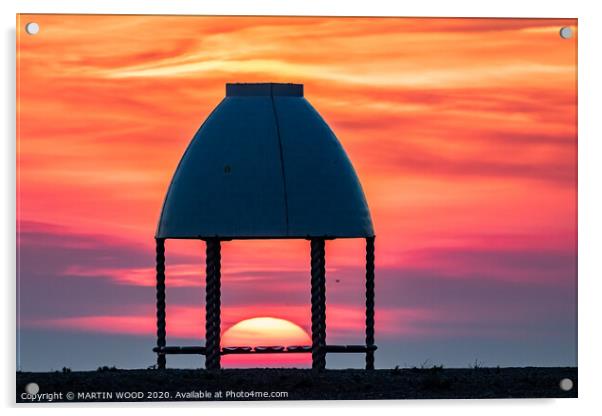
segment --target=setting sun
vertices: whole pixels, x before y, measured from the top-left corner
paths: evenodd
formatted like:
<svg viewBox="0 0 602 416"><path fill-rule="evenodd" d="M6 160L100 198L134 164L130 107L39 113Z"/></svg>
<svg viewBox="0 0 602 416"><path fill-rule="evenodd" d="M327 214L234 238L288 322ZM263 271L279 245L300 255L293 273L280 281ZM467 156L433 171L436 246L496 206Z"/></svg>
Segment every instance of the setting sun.
<svg viewBox="0 0 602 416"><path fill-rule="evenodd" d="M283 319L271 317L256 317L242 320L228 328L222 335L221 343L222 347L243 346L255 347L260 346L278 346L311 345L311 338L303 328L293 322ZM241 355L227 355L222 358L222 364L227 367L308 367L311 362L311 355L304 353L294 354L263 354Z"/></svg>
<svg viewBox="0 0 602 416"><path fill-rule="evenodd" d="M311 345L311 339L307 332L298 325L286 320L272 317L258 317L240 321L225 331L222 336L222 346L267 346L280 345L284 346L301 345Z"/></svg>

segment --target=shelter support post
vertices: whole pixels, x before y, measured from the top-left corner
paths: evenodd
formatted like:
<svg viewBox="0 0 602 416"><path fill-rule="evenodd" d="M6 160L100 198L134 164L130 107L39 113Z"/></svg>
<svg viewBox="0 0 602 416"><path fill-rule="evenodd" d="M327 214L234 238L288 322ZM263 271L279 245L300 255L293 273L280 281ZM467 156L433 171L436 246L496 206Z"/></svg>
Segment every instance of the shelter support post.
<svg viewBox="0 0 602 416"><path fill-rule="evenodd" d="M157 369L165 369L166 365L166 356L160 349L166 346L166 325L165 302L165 240L161 238L156 238L156 307L157 329L157 346L159 350L157 353Z"/></svg>
<svg viewBox="0 0 602 416"><path fill-rule="evenodd" d="M312 331L312 369L316 371L321 371L325 369L326 361L326 306L325 255L325 239L311 239L311 307L312 323L311 327Z"/></svg>
<svg viewBox="0 0 602 416"><path fill-rule="evenodd" d="M220 369L220 350L221 316L221 244L219 239L214 238L206 240L206 340L206 345L205 366L207 370L216 371Z"/></svg>
<svg viewBox="0 0 602 416"><path fill-rule="evenodd" d="M375 294L374 291L375 283L374 264L375 258L374 237L368 237L366 240L366 345L368 349L366 352L366 370L374 370L374 349L370 348L374 346L374 309L375 303L374 298Z"/></svg>

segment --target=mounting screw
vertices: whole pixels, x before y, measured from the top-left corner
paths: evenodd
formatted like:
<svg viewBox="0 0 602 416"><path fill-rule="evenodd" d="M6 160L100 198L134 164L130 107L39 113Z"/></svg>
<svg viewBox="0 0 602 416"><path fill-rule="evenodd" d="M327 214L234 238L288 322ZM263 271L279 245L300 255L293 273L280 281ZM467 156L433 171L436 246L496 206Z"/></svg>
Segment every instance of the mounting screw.
<svg viewBox="0 0 602 416"><path fill-rule="evenodd" d="M32 22L30 22L26 24L25 29L26 33L27 33L30 35L35 35L39 32L40 28L38 23Z"/></svg>
<svg viewBox="0 0 602 416"><path fill-rule="evenodd" d="M573 384L572 380L568 378L565 378L561 380L559 384L560 388L564 391L569 391L573 388Z"/></svg>
<svg viewBox="0 0 602 416"><path fill-rule="evenodd" d="M559 32L561 38L565 39L569 39L573 37L573 31L570 27L566 26L567 27L562 27Z"/></svg>

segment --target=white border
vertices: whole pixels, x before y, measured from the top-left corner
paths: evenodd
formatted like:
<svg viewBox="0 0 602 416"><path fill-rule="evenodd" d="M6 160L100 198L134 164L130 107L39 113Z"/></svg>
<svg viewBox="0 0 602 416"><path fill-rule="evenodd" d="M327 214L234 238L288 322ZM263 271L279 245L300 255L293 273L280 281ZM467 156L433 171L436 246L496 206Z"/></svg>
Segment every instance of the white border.
<svg viewBox="0 0 602 416"><path fill-rule="evenodd" d="M599 318L602 271L600 264L602 245L602 199L600 195L602 175L602 133L599 122L602 109L599 100L601 89L602 65L599 51L602 38L602 20L595 1L581 1L577 0L530 2L523 0L509 0L493 2L460 0L448 1L425 0L414 2L332 0L328 1L296 0L231 0L211 1L177 0L87 0L73 1L24 0L1 2L3 31L1 76L4 96L0 103L4 135L1 166L2 216L0 262L3 266L3 309L5 335L2 350L2 404L14 408L15 296L14 272L15 268L15 43L14 30L16 13L204 14L259 15L430 16L485 17L579 17L579 396L578 400L409 401L349 402L190 403L151 404L143 406L145 414L163 414L167 407L178 407L178 412L200 407L202 412L223 413L232 408L250 414L307 414L317 408L324 410L343 408L345 413L367 413L373 408L379 413L395 413L419 410L428 414L479 414L506 415L510 412L529 412L549 415L574 413L587 414L600 409L597 399L601 373L600 360L602 349ZM106 412L107 406L116 411L125 405L86 405L87 412L99 414ZM62 414L75 406L57 405L42 410L53 414Z"/></svg>

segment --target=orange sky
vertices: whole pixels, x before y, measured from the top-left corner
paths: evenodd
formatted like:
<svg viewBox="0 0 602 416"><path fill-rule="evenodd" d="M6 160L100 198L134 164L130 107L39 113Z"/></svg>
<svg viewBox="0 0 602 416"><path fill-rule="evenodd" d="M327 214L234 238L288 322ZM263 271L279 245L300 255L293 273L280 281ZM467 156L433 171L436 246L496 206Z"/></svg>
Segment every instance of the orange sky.
<svg viewBox="0 0 602 416"><path fill-rule="evenodd" d="M74 259L57 264L40 255L26 258L30 262L54 264L55 278L102 279L115 287L153 287L153 233L167 186L181 154L204 119L223 97L225 82L292 82L305 84L305 95L334 130L357 170L371 210L377 237L377 268L391 272L381 274L381 288L412 271L436 273L437 279L459 281L476 278L496 282L566 285L575 281L572 264L576 255L576 174L577 162L576 39L562 40L557 33L562 25L576 27L576 20L512 19L287 18L237 17L21 15L18 20L18 214L21 247L36 245L36 235L60 236L53 245L103 250L106 261ZM282 303L278 291L309 292L308 281L295 277L267 281L265 275L302 275L309 270L307 242L260 241L224 244L224 287L249 291L248 299L224 300L224 318L226 326L254 316L275 316L308 328L309 307L305 302ZM64 329L153 334L152 298L145 302L131 302L129 309L111 306L85 311L77 308L52 316L35 308L21 310L24 327L49 324ZM339 295L332 281L329 323L333 336L362 335L361 261L363 246L360 241L329 241L327 259L329 276L359 275ZM377 334L426 334L422 324L450 314L427 305L397 305L392 302L377 307ZM168 286L202 291L202 245L167 241ZM201 296L198 302L178 300L168 306L168 333L184 338L202 334ZM493 309L487 313L454 309L457 319L482 313L483 319L521 321L521 311L510 317ZM149 254L138 261L111 262L112 251L126 246ZM38 21L42 30L34 37L22 30L28 21ZM547 258L567 260L551 272L546 263ZM21 292L33 304L42 294ZM357 324L347 329L349 313L357 315ZM170 305L178 319L170 322Z"/></svg>

